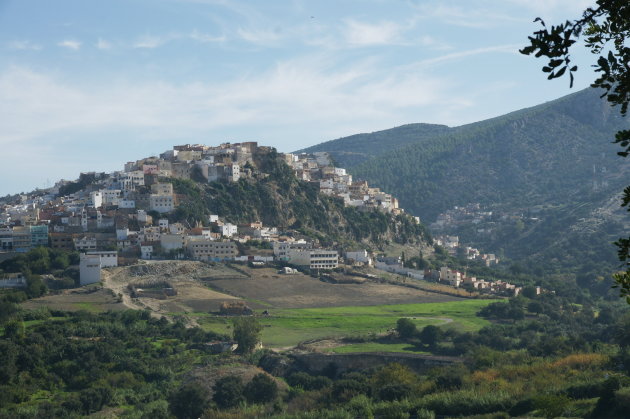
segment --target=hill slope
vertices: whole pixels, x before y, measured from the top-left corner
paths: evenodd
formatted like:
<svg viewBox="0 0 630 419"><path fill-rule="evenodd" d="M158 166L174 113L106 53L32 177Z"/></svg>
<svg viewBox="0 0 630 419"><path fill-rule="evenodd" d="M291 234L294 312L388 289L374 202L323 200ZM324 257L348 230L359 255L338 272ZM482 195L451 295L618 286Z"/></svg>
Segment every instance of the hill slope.
<svg viewBox="0 0 630 419"><path fill-rule="evenodd" d="M628 163L616 155L617 146L610 143L616 131L630 125L593 90L588 89L545 104L481 122L449 129L440 129L434 136L418 135L413 139L407 138L401 147L398 138L401 127L364 136L364 145L358 146L347 138L319 145L318 151L329 151L334 159L343 159L343 153L352 152L344 146L360 147L362 153L371 157L350 169L352 174L388 191L399 197L402 206L430 222L447 209L476 202L500 212L533 211L541 214L539 222L511 231L505 229L487 237L480 237L471 230L453 231L485 245L491 250L503 249L507 255L516 258L534 257L542 263L572 251L571 242L585 243L589 252L603 246L609 250L605 256L592 256L614 264L614 248L609 243L625 229L610 202L628 181ZM392 145L394 150L383 152L383 144ZM380 145L374 145L376 137Z"/></svg>
<svg viewBox="0 0 630 419"><path fill-rule="evenodd" d="M378 211L361 211L353 207L345 207L342 199L322 195L319 190L319 184L300 181L293 172L273 150L269 155L257 155L255 163L260 173L256 179L242 179L237 182L201 182L173 180L175 190L180 196L180 204L172 215L174 221L187 221L191 224L207 219L207 215L216 214L230 222L237 224L262 221L264 225L278 227L281 231L292 229L306 235L319 239L322 244L332 245L333 243L350 245L361 242L367 245L377 247L391 241L399 243L421 243L430 238L424 226L417 223L413 217L403 214L395 216Z"/></svg>

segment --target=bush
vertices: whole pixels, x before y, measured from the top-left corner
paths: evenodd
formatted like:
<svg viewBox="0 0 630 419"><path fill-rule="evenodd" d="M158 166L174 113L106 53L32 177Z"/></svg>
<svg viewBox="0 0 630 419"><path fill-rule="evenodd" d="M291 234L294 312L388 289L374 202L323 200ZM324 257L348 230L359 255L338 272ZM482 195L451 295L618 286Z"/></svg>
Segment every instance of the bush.
<svg viewBox="0 0 630 419"><path fill-rule="evenodd" d="M251 381L246 385L243 392L246 399L251 403L267 403L273 401L277 396L278 392L278 388L275 380L266 374L260 373L253 377Z"/></svg>
<svg viewBox="0 0 630 419"><path fill-rule="evenodd" d="M417 406L418 409L423 408L429 410L434 411L436 415L469 415L502 412L506 411L512 407L513 403L512 396L505 392L481 393L474 391L456 391L431 394L426 396L421 399Z"/></svg>
<svg viewBox="0 0 630 419"><path fill-rule="evenodd" d="M400 337L406 339L412 338L417 332L416 326L414 322L407 318L398 318L396 329Z"/></svg>
<svg viewBox="0 0 630 419"><path fill-rule="evenodd" d="M369 386L364 382L358 380L352 379L340 379L333 384L332 395L336 401L341 402L346 402L359 395L364 394L368 395L370 392Z"/></svg>
<svg viewBox="0 0 630 419"><path fill-rule="evenodd" d="M346 409L351 413L353 417L357 417L361 418L370 419L374 417L372 409L371 401L366 395L360 395L353 398L347 405Z"/></svg>
<svg viewBox="0 0 630 419"><path fill-rule="evenodd" d="M417 419L435 419L435 413L432 411L422 408L417 411L416 416Z"/></svg>
<svg viewBox="0 0 630 419"><path fill-rule="evenodd" d="M287 377L287 383L293 387L297 387L301 388L306 391L315 390L319 390L323 388L328 387L332 385L332 381L330 378L323 376L312 376L306 373L302 372L297 372L292 374Z"/></svg>
<svg viewBox="0 0 630 419"><path fill-rule="evenodd" d="M390 401L401 400L407 398L411 394L412 390L410 386L405 384L399 383L392 383L394 384L389 384L382 387L378 390L378 397L382 400L386 401Z"/></svg>
<svg viewBox="0 0 630 419"><path fill-rule="evenodd" d="M203 389L199 385L193 384L188 384L181 388L171 397L170 404L170 411L179 419L199 418L208 404L207 396Z"/></svg>
<svg viewBox="0 0 630 419"><path fill-rule="evenodd" d="M378 418L399 419L408 419L410 416L409 412L410 408L409 404L398 402L394 402L390 403L380 403L374 406L374 416Z"/></svg>
<svg viewBox="0 0 630 419"><path fill-rule="evenodd" d="M244 388L240 377L232 376L227 376L220 379L215 383L214 390L213 400L220 408L226 408L238 406L244 400L243 393Z"/></svg>

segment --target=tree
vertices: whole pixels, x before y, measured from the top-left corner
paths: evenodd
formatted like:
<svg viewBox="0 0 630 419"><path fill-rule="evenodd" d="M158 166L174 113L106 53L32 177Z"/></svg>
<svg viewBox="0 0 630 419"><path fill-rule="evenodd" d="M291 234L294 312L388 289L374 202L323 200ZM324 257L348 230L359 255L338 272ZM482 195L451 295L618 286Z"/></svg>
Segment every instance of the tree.
<svg viewBox="0 0 630 419"><path fill-rule="evenodd" d="M243 385L240 377L234 376L226 376L217 381L214 387L213 401L221 408L228 408L237 406L244 401L243 392Z"/></svg>
<svg viewBox="0 0 630 419"><path fill-rule="evenodd" d="M626 44L630 37L630 3L626 0L596 0L596 6L587 8L580 19L565 22L548 28L542 18L536 18L534 22L539 22L543 27L529 38L530 44L519 51L523 54L529 55L533 54L537 57L545 57L549 61L542 68L543 72L548 73L549 80L561 77L568 73L572 87L577 66L571 64L570 49L581 36L585 35L585 45L598 59L593 66L599 76L590 86L603 89L602 97L606 97L609 103L615 106L619 105L622 116L626 115L630 101L630 47ZM618 256L625 270L614 275L615 287L620 289L620 293L630 305L630 238L621 238L615 243L618 248ZM623 148L618 154L626 158L630 153L630 130L622 130L616 133L615 142ZM622 206L630 210L630 185L623 190Z"/></svg>
<svg viewBox="0 0 630 419"><path fill-rule="evenodd" d="M248 353L252 352L260 341L260 338L262 327L258 321L253 317L240 317L233 320L233 338L238 344L238 351L241 353Z"/></svg>
<svg viewBox="0 0 630 419"><path fill-rule="evenodd" d="M430 347L434 347L438 342L440 338L441 334L441 330L437 326L429 325L424 327L419 336L422 343L427 345Z"/></svg>
<svg viewBox="0 0 630 419"><path fill-rule="evenodd" d="M274 379L263 373L259 373L253 377L251 381L246 385L243 392L249 403L267 403L272 401L277 397L278 391L278 387Z"/></svg>
<svg viewBox="0 0 630 419"><path fill-rule="evenodd" d="M406 339L413 337L416 334L417 330L415 323L411 320L407 318L398 318L396 329L400 337Z"/></svg>
<svg viewBox="0 0 630 419"><path fill-rule="evenodd" d="M208 404L208 400L205 392L199 385L190 383L186 385L178 390L171 398L169 404L171 412L179 419L190 419L200 417Z"/></svg>

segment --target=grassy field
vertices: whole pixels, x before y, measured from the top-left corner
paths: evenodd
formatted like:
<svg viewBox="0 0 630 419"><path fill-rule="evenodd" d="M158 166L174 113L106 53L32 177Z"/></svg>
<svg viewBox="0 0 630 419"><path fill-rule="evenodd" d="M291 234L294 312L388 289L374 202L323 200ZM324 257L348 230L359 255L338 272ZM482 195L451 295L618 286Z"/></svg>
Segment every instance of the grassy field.
<svg viewBox="0 0 630 419"><path fill-rule="evenodd" d="M363 343L358 343L345 345L327 349L326 352L341 353L370 352L395 352L419 354L429 354L429 352L424 352L416 350L416 348L407 343L388 343L367 342Z"/></svg>
<svg viewBox="0 0 630 419"><path fill-rule="evenodd" d="M438 303L386 305L372 306L356 306L292 309L271 309L270 316L259 317L260 323L264 326L262 336L263 344L268 347L283 347L294 346L301 342L328 337L359 336L384 333L396 327L396 321L403 316L413 319L419 328L430 324L456 328L460 330L477 330L489 323L476 316L476 312L482 307L492 302L492 300L466 300L461 301ZM209 316L201 313L197 320L204 329L231 335L230 318Z"/></svg>

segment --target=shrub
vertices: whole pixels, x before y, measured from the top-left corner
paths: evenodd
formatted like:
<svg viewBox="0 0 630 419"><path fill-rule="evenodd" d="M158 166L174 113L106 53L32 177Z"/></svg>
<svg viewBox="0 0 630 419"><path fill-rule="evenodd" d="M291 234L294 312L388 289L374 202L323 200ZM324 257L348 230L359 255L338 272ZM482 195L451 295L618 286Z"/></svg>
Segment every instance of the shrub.
<svg viewBox="0 0 630 419"><path fill-rule="evenodd" d="M265 403L273 401L277 396L278 392L278 388L275 380L266 374L260 373L253 377L251 381L245 386L243 393L247 400L252 403Z"/></svg>
<svg viewBox="0 0 630 419"><path fill-rule="evenodd" d="M243 385L240 377L232 376L227 376L220 379L215 383L214 390L213 400L220 408L226 408L238 406L244 400L243 393Z"/></svg>
<svg viewBox="0 0 630 419"><path fill-rule="evenodd" d="M400 337L406 339L413 337L417 332L416 326L414 322L407 318L400 318L397 322L396 329Z"/></svg>
<svg viewBox="0 0 630 419"><path fill-rule="evenodd" d="M202 388L195 384L188 384L180 389L171 397L170 404L170 411L179 419L199 418L208 404L207 396Z"/></svg>

